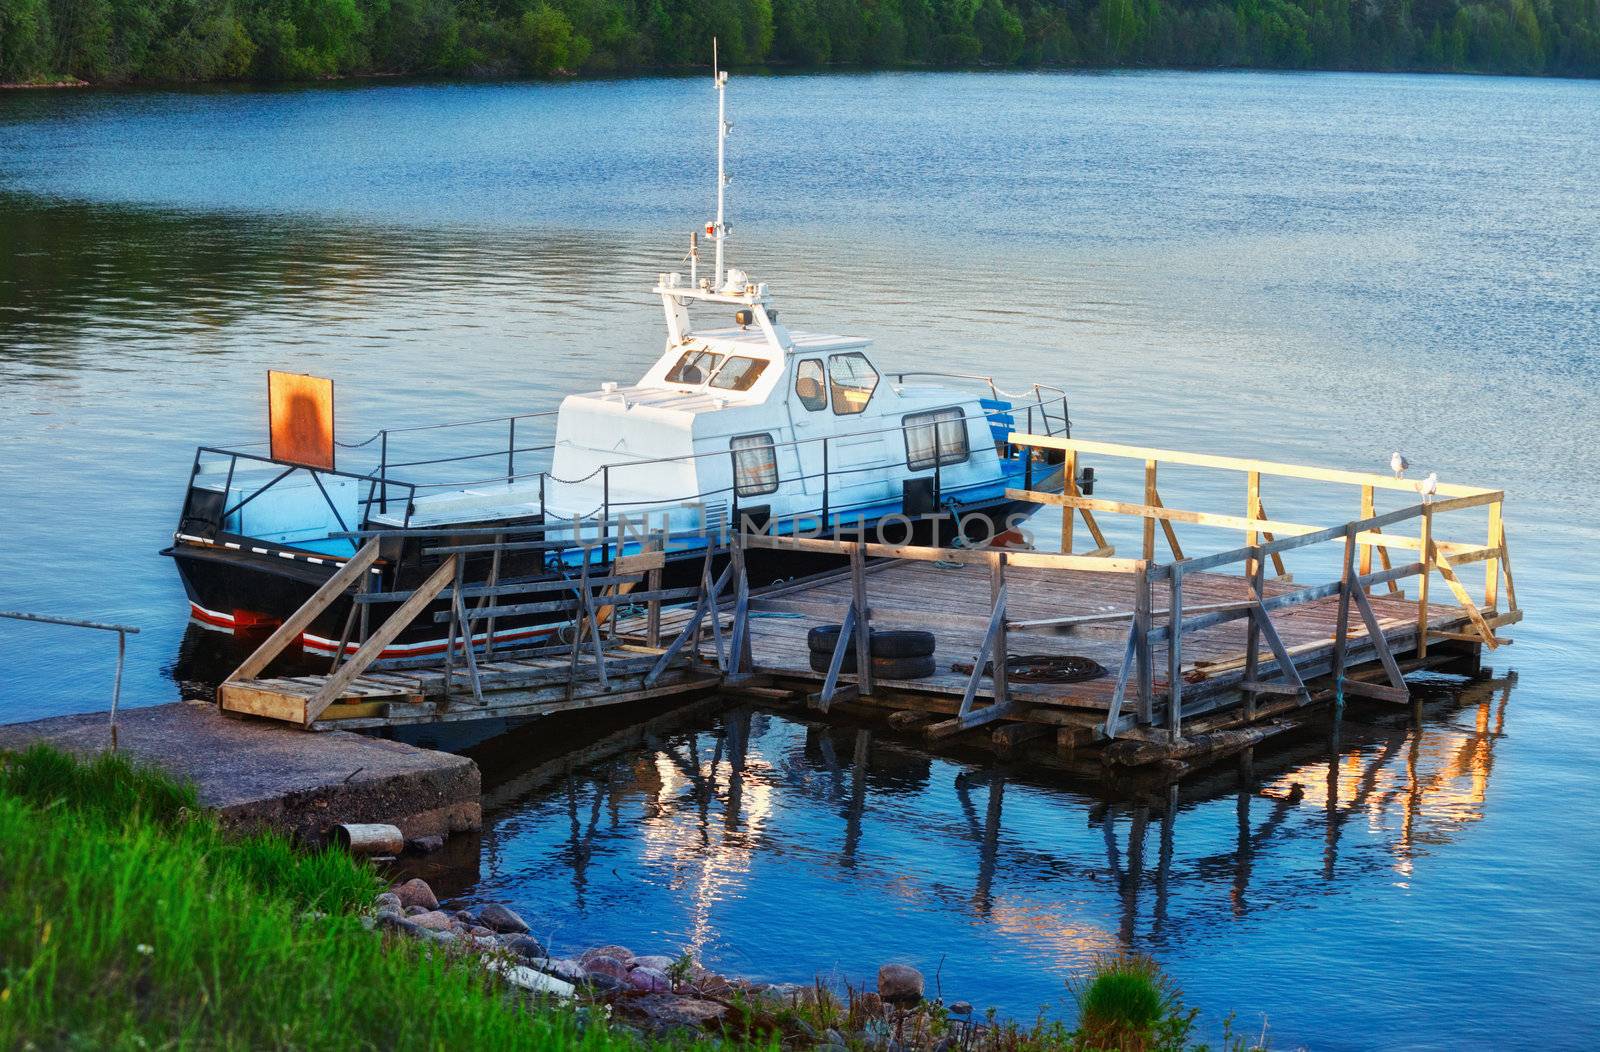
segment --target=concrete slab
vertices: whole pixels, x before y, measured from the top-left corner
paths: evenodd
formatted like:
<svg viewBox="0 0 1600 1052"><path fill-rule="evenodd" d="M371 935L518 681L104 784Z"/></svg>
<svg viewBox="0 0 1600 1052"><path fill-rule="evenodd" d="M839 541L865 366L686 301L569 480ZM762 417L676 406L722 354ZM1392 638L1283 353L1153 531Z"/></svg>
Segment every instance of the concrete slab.
<svg viewBox="0 0 1600 1052"><path fill-rule="evenodd" d="M119 711L118 749L137 761L156 766L196 784L202 803L218 811L225 823L238 827L271 827L307 843L322 844L332 826L344 822L386 822L399 826L408 838L480 828L481 773L471 759L341 731L313 733L264 722L224 716L212 705L193 701ZM108 713L100 712L0 726L0 750L18 750L40 741L79 755L97 754L110 746Z"/></svg>

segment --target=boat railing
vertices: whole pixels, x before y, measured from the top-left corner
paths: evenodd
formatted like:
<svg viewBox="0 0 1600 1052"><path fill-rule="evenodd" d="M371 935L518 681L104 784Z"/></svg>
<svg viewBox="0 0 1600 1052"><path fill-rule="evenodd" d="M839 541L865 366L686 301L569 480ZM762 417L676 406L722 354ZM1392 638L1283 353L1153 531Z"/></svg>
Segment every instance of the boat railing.
<svg viewBox="0 0 1600 1052"><path fill-rule="evenodd" d="M551 452L554 448L553 443L519 446L517 435L519 422L555 418L560 410L547 410L537 412L463 421L382 429L364 441L345 448L361 448L377 441L379 445L379 462L375 473L380 480L388 480L391 469L416 468L503 458L507 467L504 475L466 483L459 482L415 484L419 488L440 488L500 481L510 482L538 476L542 472L528 472L518 476L516 465L518 456ZM452 430L503 424L506 431L505 446L476 453L393 462L390 457L390 441L392 436L417 432ZM380 499L380 512L387 512L386 502Z"/></svg>
<svg viewBox="0 0 1600 1052"><path fill-rule="evenodd" d="M196 449L179 525L180 533L190 529L197 520L211 525L214 529L223 530L229 518L289 477L302 472L310 477L341 529L348 531L351 527L323 481L323 477L348 479L367 484L367 492L357 498L358 526L365 526L370 519L374 505L385 506L389 501L404 502L408 520L418 487L410 483L381 477L378 473L359 473L292 463L260 454L235 449L201 446ZM220 508L202 510L197 504L203 491L197 490L196 483L202 472L202 459L208 455L227 458L227 466L220 492ZM241 460L281 469L271 478L232 502L233 485ZM391 496L390 487L399 491L399 495Z"/></svg>
<svg viewBox="0 0 1600 1052"><path fill-rule="evenodd" d="M591 512L576 517L608 522L617 508L660 508L727 500L730 516L738 516L742 496L738 482L682 496L617 502L611 495L615 473L714 458L727 458L736 480L738 460L733 450L716 450L603 465L584 476L564 480L543 469L517 475L515 457L520 453L549 451L553 445L516 447L515 422L552 414L542 413L381 431L358 447L380 441L379 466L366 474L294 465L244 451L207 447L198 449L180 529L194 518L194 480L200 473L202 455L213 454L230 458L223 490L225 508L215 518L218 527L239 510L296 472L310 473L339 526L329 537L351 538L376 525L372 516L387 514L391 502L404 506L400 529L409 529L418 493L429 490L537 480L536 512L541 520L549 516L549 483L576 487L599 480L598 500ZM838 503L838 490L854 477L905 466L904 457L892 456L879 461L842 467L833 463L832 448L835 441L908 431L929 425L900 423L843 435L786 440L770 445L775 458L779 450L793 450L800 464L802 449L816 450L820 469L785 476L785 484L821 481L820 506L796 514L816 517L823 523L881 501ZM508 446L503 450L397 462L388 461L388 434L506 422ZM1033 402L983 408L977 413L964 412L963 420L983 419L996 435L1005 435L1024 424L1045 423L1045 433L1070 436L1067 397L1058 389L1036 384ZM394 479L391 469L467 462L498 456L507 457L507 473L468 481L428 482ZM359 521L348 524L318 475L356 479L367 484L367 494L358 500ZM281 467L282 472L230 504L233 478L240 459ZM943 431L935 425L931 465L916 472L931 471L934 505L943 506L945 467L953 466L945 456ZM998 440L1003 461L1022 461L1024 488L1033 488L1036 456ZM559 514L561 522L571 524L575 517Z"/></svg>

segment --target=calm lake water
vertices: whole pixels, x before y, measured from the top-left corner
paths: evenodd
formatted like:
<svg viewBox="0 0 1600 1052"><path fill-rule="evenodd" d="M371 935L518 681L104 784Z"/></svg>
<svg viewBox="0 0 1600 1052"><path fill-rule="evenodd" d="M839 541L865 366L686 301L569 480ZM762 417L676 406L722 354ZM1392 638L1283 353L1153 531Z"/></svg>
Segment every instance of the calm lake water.
<svg viewBox="0 0 1600 1052"><path fill-rule="evenodd" d="M1336 740L1314 733L1159 800L1103 800L1041 774L924 754L904 742L738 709L699 706L637 732L613 718L524 729L471 747L487 772L486 832L451 847L450 891L518 903L563 947L614 939L649 952L689 946L715 966L777 980L867 976L889 955L940 971L945 991L1029 1017L1041 1004L1066 1013L1063 979L1098 952L1131 945L1159 956L1215 1031L1227 1010L1284 1044L1328 1048L1592 1048L1600 1015L1600 820L1596 812L1596 446L1600 433L1600 83L1338 74L740 76L732 84L732 260L771 282L790 324L873 335L883 364L965 370L1067 386L1079 436L1380 470L1395 447L1446 480L1503 485L1524 622L1489 660L1497 678L1461 690L1433 689L1422 730L1357 712ZM379 428L547 408L561 392L637 376L660 350L659 308L646 291L711 209L713 94L700 78L575 84L393 84L273 91L8 93L0 97L0 607L137 623L124 697L137 704L206 692L221 644L191 629L175 573L155 552L168 541L194 445L262 441L264 370L283 366L336 378L342 440L355 443ZM108 702L114 644L68 630L0 622L0 719L99 709ZM1330 523L1355 509L1304 502L1286 487L1266 495ZM1166 500L1239 502L1175 476ZM1137 494L1133 470L1107 465L1104 492ZM1183 534L1196 552L1238 541Z"/></svg>

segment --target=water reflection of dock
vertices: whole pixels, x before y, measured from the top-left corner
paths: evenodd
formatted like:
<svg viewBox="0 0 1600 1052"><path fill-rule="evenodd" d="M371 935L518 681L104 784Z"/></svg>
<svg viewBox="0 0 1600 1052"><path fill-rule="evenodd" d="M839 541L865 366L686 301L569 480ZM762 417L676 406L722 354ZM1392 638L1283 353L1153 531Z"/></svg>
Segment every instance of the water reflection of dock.
<svg viewBox="0 0 1600 1052"><path fill-rule="evenodd" d="M490 786L485 794L489 869L501 843L527 835L542 838L541 866L568 872L574 907L584 910L594 881L664 879L697 949L718 937L718 904L759 892L752 873L763 856L804 867L818 880L847 885L917 908L967 916L1063 962L1117 946L1157 946L1263 910L1296 908L1365 880L1405 882L1419 858L1483 817L1496 740L1502 735L1514 676L1431 688L1423 726L1403 717L1371 724L1344 721L1335 735L1312 735L1243 756L1237 766L1145 796L1108 800L1085 796L1022 765L961 766L864 727L797 723L723 702L704 702ZM553 812L566 816L563 835L548 831Z"/></svg>

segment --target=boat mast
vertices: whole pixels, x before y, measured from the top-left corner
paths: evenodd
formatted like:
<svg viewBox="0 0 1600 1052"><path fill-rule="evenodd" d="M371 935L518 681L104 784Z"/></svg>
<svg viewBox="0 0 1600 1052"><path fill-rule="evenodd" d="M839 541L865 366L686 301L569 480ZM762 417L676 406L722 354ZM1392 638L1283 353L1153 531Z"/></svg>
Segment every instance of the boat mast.
<svg viewBox="0 0 1600 1052"><path fill-rule="evenodd" d="M718 94L717 185L717 209L714 227L715 259L714 289L721 289L724 275L724 241L726 232L724 224L724 208L725 190L728 180L726 173L725 148L728 126L725 116L725 89L727 81L727 73L719 70L716 38L713 38L713 63L714 83Z"/></svg>

